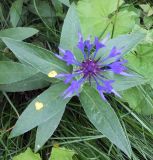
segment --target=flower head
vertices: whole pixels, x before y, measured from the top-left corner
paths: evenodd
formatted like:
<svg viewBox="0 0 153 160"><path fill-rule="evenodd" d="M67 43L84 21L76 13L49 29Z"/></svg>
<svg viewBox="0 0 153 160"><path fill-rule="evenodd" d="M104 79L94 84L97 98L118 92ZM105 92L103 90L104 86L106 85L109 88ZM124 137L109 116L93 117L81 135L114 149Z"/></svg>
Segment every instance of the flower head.
<svg viewBox="0 0 153 160"><path fill-rule="evenodd" d="M89 37L87 40L83 40L83 38L81 34L79 34L79 40L77 46L82 53L84 58L81 62L77 61L77 60L74 55L71 51L67 50L60 49L60 50L63 55L64 56L61 56L57 55L57 57L64 61L69 65L75 65L76 70L72 73L67 74L63 73L60 74L55 77L60 78L65 78L64 82L67 83L65 84L70 83L70 86L65 90L63 94L64 98L70 97L76 94L78 95L82 84L88 81L91 85L91 80L92 82L94 81L96 85L97 90L103 99L106 100L104 94L105 93L109 93L107 94L113 93L118 96L121 96L113 89L112 84L116 81L112 80L106 78L104 73L112 71L115 74L123 75L125 76L129 74L125 72L128 69L123 65L128 62L122 58L122 49L118 49L114 46L105 58L101 59L96 57L98 52L102 54L102 49L106 47L107 47L106 43L109 38L109 36L107 36L104 40L100 41L97 36L92 44ZM107 64L107 60L114 58L114 61L108 61L108 63Z"/></svg>

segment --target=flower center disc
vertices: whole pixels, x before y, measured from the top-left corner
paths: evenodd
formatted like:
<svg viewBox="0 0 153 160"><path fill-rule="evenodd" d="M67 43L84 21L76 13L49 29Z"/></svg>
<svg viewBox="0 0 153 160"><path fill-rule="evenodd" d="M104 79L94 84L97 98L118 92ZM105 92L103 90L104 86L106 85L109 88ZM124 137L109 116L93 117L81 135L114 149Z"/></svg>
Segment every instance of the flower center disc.
<svg viewBox="0 0 153 160"><path fill-rule="evenodd" d="M88 76L90 77L95 75L100 71L100 67L97 63L96 61L89 59L87 60L83 62L82 61L81 70L82 70L85 77L89 77Z"/></svg>

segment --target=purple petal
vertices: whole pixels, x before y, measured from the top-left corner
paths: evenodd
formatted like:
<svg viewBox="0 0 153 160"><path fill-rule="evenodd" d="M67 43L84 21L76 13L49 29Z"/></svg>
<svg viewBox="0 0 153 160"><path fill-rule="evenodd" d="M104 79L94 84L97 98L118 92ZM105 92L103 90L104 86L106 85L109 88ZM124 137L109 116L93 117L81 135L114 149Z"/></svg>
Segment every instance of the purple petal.
<svg viewBox="0 0 153 160"><path fill-rule="evenodd" d="M103 100L106 101L106 99L103 93L103 91L102 86L98 85L97 84L97 88L98 92Z"/></svg>
<svg viewBox="0 0 153 160"><path fill-rule="evenodd" d="M63 56L59 55L55 55L56 57L66 62L68 66L69 65L73 65L71 64L79 65L79 61L78 63L75 57L72 52L68 50L64 50L60 48L59 47L60 52L64 55Z"/></svg>
<svg viewBox="0 0 153 160"><path fill-rule="evenodd" d="M105 91L107 93L111 93L113 88L111 84L115 82L114 80L108 80L103 82L104 86L102 86L103 91Z"/></svg>
<svg viewBox="0 0 153 160"><path fill-rule="evenodd" d="M127 71L127 67L123 66L126 62L127 63L126 59L124 62L124 60L122 61L118 61L114 62L111 64L109 66L114 73L119 74L123 73L126 69Z"/></svg>
<svg viewBox="0 0 153 160"><path fill-rule="evenodd" d="M66 89L62 95L64 98L64 99L70 97L74 96L72 95L76 93L77 96L79 94L79 90L81 86L82 82L83 84L84 79L82 77L79 81L73 80L70 86Z"/></svg>
<svg viewBox="0 0 153 160"><path fill-rule="evenodd" d="M122 50L120 49L115 48L117 47L113 47L108 57L114 57L120 55L122 52Z"/></svg>
<svg viewBox="0 0 153 160"><path fill-rule="evenodd" d="M84 52L85 48L85 43L84 45L83 37L81 33L79 33L79 40L77 46L81 51L83 53L84 57L85 59L86 57L86 56Z"/></svg>
<svg viewBox="0 0 153 160"><path fill-rule="evenodd" d="M105 44L99 41L98 37L95 37L94 43L95 49L96 47L93 58L95 58L97 53L100 49L105 47Z"/></svg>

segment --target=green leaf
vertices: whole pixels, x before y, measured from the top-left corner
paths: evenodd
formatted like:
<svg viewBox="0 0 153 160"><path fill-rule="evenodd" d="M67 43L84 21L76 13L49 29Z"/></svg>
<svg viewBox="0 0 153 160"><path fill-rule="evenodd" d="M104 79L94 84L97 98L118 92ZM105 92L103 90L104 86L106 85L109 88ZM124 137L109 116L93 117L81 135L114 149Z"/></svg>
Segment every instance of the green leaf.
<svg viewBox="0 0 153 160"><path fill-rule="evenodd" d="M32 36L36 34L37 32L38 34L38 30L34 29L35 28L23 27L16 27L18 28L13 28L5 29L0 31L0 38L6 37L11 38L17 40L23 40Z"/></svg>
<svg viewBox="0 0 153 160"><path fill-rule="evenodd" d="M2 54L0 54L0 61L11 61L11 59L10 59L6 56Z"/></svg>
<svg viewBox="0 0 153 160"><path fill-rule="evenodd" d="M38 126L36 137L35 146L35 151L38 151L52 135L58 126L60 122L60 121L62 118L65 108L62 108L61 110L56 113L57 114L53 116L47 121Z"/></svg>
<svg viewBox="0 0 153 160"><path fill-rule="evenodd" d="M69 7L70 7L70 3L69 0L59 0L59 1Z"/></svg>
<svg viewBox="0 0 153 160"><path fill-rule="evenodd" d="M4 16L5 17L3 13L4 13L4 9L2 3L0 3L0 16L1 22L4 22L5 20Z"/></svg>
<svg viewBox="0 0 153 160"><path fill-rule="evenodd" d="M145 39L146 34L142 32L134 32L134 33L122 35L112 39L108 41L106 45L108 46L102 50L104 51L101 51L101 50L97 53L97 57L102 58L104 58L108 56L108 55L111 51L114 46L119 49L122 49L122 53L123 55L128 53L134 49L139 43ZM114 62L114 61L116 57L110 59L106 61L105 62L106 64L110 63Z"/></svg>
<svg viewBox="0 0 153 160"><path fill-rule="evenodd" d="M32 90L39 89L46 87L50 85L50 82L46 80L46 75L45 75L41 73L38 73L32 76L27 79L13 83L9 84L0 84L0 89L1 91L12 92L20 92Z"/></svg>
<svg viewBox="0 0 153 160"><path fill-rule="evenodd" d="M130 72L128 73L135 75L133 76L127 76L117 75L112 72L108 73L107 72L105 76L109 79L115 80L115 83L112 84L113 88L117 91L122 91L133 87L136 86L147 83L148 81L147 79L134 72Z"/></svg>
<svg viewBox="0 0 153 160"><path fill-rule="evenodd" d="M85 85L87 86L84 86L83 90L80 95L80 100L87 115L89 119L93 124L96 128L96 129L106 136L110 141L118 147L125 153L130 157L131 157L131 149L128 138L126 137L118 118L111 106L110 106L108 102L103 101L101 97L99 95L97 91L89 86Z"/></svg>
<svg viewBox="0 0 153 160"><path fill-rule="evenodd" d="M146 87L140 86L142 87L134 87L130 89L126 90L121 94L124 101L128 103L130 107L136 111L137 113L145 115L149 115L153 114L153 99L152 101L153 95L152 88L150 87L151 88L144 86Z"/></svg>
<svg viewBox="0 0 153 160"><path fill-rule="evenodd" d="M143 4L139 6L143 9L143 10L146 14L147 12L147 15L148 17L152 15L153 15L153 7L152 7L148 4Z"/></svg>
<svg viewBox="0 0 153 160"><path fill-rule="evenodd" d="M125 57L128 61L128 67L130 68L142 76L147 80L147 83L153 84L153 79L152 74L153 76L153 70L152 66L153 62L153 49L152 44L141 44L136 48L136 52L126 55ZM132 108L139 113L145 114L152 114L153 112L153 105L152 98L153 96L149 90L148 88L146 92L141 86L137 88L132 88L123 92L123 99L128 102L131 108Z"/></svg>
<svg viewBox="0 0 153 160"><path fill-rule="evenodd" d="M36 0L30 2L31 4L29 6L29 10L33 13L40 17L40 18L47 27L48 28L53 27L51 26L55 25L56 20L55 22L55 20L56 16L54 8L53 9L52 5L50 5L49 1L37 1L39 0L35 1Z"/></svg>
<svg viewBox="0 0 153 160"><path fill-rule="evenodd" d="M122 48L122 54L124 55L130 56L132 54L126 54L133 50L136 46L138 44L145 39L145 35L147 34L140 32L135 32L130 34L124 35L122 35L108 41L106 45L107 45L106 49L103 49L103 52L98 52L98 55L96 56L103 57L107 57L107 56L110 52L113 47L115 46L118 48ZM108 79L112 79L116 81L115 82L113 85L114 89L117 91L125 90L132 87L142 84L146 83L148 81L145 76L141 76L138 71L138 74L134 73L130 73L136 75L131 77L116 75L110 72L105 75ZM129 58L128 58L125 56L125 59L129 60L127 64L131 64L135 65L135 62L130 61ZM108 60L107 63L110 63L114 61L116 59L112 58ZM136 71L135 69L134 71Z"/></svg>
<svg viewBox="0 0 153 160"><path fill-rule="evenodd" d="M23 1L24 0L15 0L17 1L13 2L10 10L10 20L12 24L13 27L16 27L20 19L22 11Z"/></svg>
<svg viewBox="0 0 153 160"><path fill-rule="evenodd" d="M153 16L147 17L145 16L143 19L145 25L148 30L146 31L151 31L149 29L151 28L153 24L152 17Z"/></svg>
<svg viewBox="0 0 153 160"><path fill-rule="evenodd" d="M34 154L30 148L29 148L23 153L22 153L17 156L13 157L13 160L41 160L40 155L38 154Z"/></svg>
<svg viewBox="0 0 153 160"><path fill-rule="evenodd" d="M136 49L136 53L129 54L124 57L128 60L128 64L127 64L129 68L130 68L144 77L151 83L153 83L153 66L152 68L153 62L153 48L152 44L143 44L139 45Z"/></svg>
<svg viewBox="0 0 153 160"><path fill-rule="evenodd" d="M152 44L153 42L153 29L148 30L143 28L138 25L135 25L134 29L133 27L133 32L138 32L138 31L146 35L145 38L144 38L142 43L145 44L149 44L147 43Z"/></svg>
<svg viewBox="0 0 153 160"><path fill-rule="evenodd" d="M128 52L132 51L132 48L133 50L136 46L137 45L145 39L146 34L142 32L136 32L129 34L121 35L108 41L106 45L107 45L106 49L102 52L101 51L101 56L106 56L106 54L109 54L112 48L115 46L118 48L122 48L122 53L125 54L130 53ZM102 55L103 54L105 55Z"/></svg>
<svg viewBox="0 0 153 160"><path fill-rule="evenodd" d="M53 147L52 149L51 156L49 160L73 160L73 157L75 153L73 150L69 150L65 148L57 148Z"/></svg>
<svg viewBox="0 0 153 160"><path fill-rule="evenodd" d="M65 19L64 22L62 29L61 37L60 42L60 47L67 50L71 50L75 56L78 60L82 58L82 56L81 52L76 52L77 48L76 47L78 40L78 36L79 32L81 32L79 19L76 11L76 7L74 3L70 6L70 7L67 14Z"/></svg>
<svg viewBox="0 0 153 160"><path fill-rule="evenodd" d="M113 20L115 24L115 26L113 36L115 37L122 34L130 33L135 25L136 23L136 21L139 17L139 15L132 11L125 10L118 12L118 13L116 18L116 20L114 15ZM108 31L107 29L107 32L111 32L113 30Z"/></svg>
<svg viewBox="0 0 153 160"><path fill-rule="evenodd" d="M0 84L8 84L23 80L28 78L32 76L38 72L39 71L29 66L23 65L23 64L10 61L0 61Z"/></svg>
<svg viewBox="0 0 153 160"><path fill-rule="evenodd" d="M60 83L52 86L34 99L28 106L25 110L21 115L16 123L15 127L14 128L11 133L11 136L9 137L14 137L22 134L47 121L53 117L56 117L59 113L59 112L64 110L67 102L68 102L69 99L63 99L61 96L62 92L66 89L67 86L62 83Z"/></svg>
<svg viewBox="0 0 153 160"><path fill-rule="evenodd" d="M57 73L61 73L66 72L66 73L70 71L70 67L67 67L66 64L57 58L55 57L53 53L43 48L30 44L19 41L16 41L12 39L4 38L3 39L3 40L10 50L12 50L12 51L20 61L22 61L30 65L39 70L39 71L48 75L51 71L56 71Z"/></svg>
<svg viewBox="0 0 153 160"><path fill-rule="evenodd" d="M78 2L78 6L77 8L79 17L81 22L81 26L83 33L83 34L86 38L89 34L92 34L94 36L100 36L106 29L106 28L110 30L112 29L112 24L111 26L112 20L109 15L115 11L116 11L118 3L118 1L116 0L111 0L107 1L103 0L93 0L95 1L87 0L83 0ZM124 1L120 0L120 2L119 6L123 3L123 2Z"/></svg>

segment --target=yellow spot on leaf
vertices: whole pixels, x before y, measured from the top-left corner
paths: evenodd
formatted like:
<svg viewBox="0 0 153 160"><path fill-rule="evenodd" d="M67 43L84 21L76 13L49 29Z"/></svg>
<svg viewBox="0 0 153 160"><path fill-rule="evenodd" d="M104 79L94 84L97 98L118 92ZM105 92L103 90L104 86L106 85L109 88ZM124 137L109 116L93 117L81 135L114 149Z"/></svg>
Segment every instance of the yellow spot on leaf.
<svg viewBox="0 0 153 160"><path fill-rule="evenodd" d="M56 71L52 71L48 73L48 77L52 78L56 76L57 76L57 72Z"/></svg>
<svg viewBox="0 0 153 160"><path fill-rule="evenodd" d="M35 101L35 106L36 110L40 110L44 107L43 103L37 101L36 103Z"/></svg>

